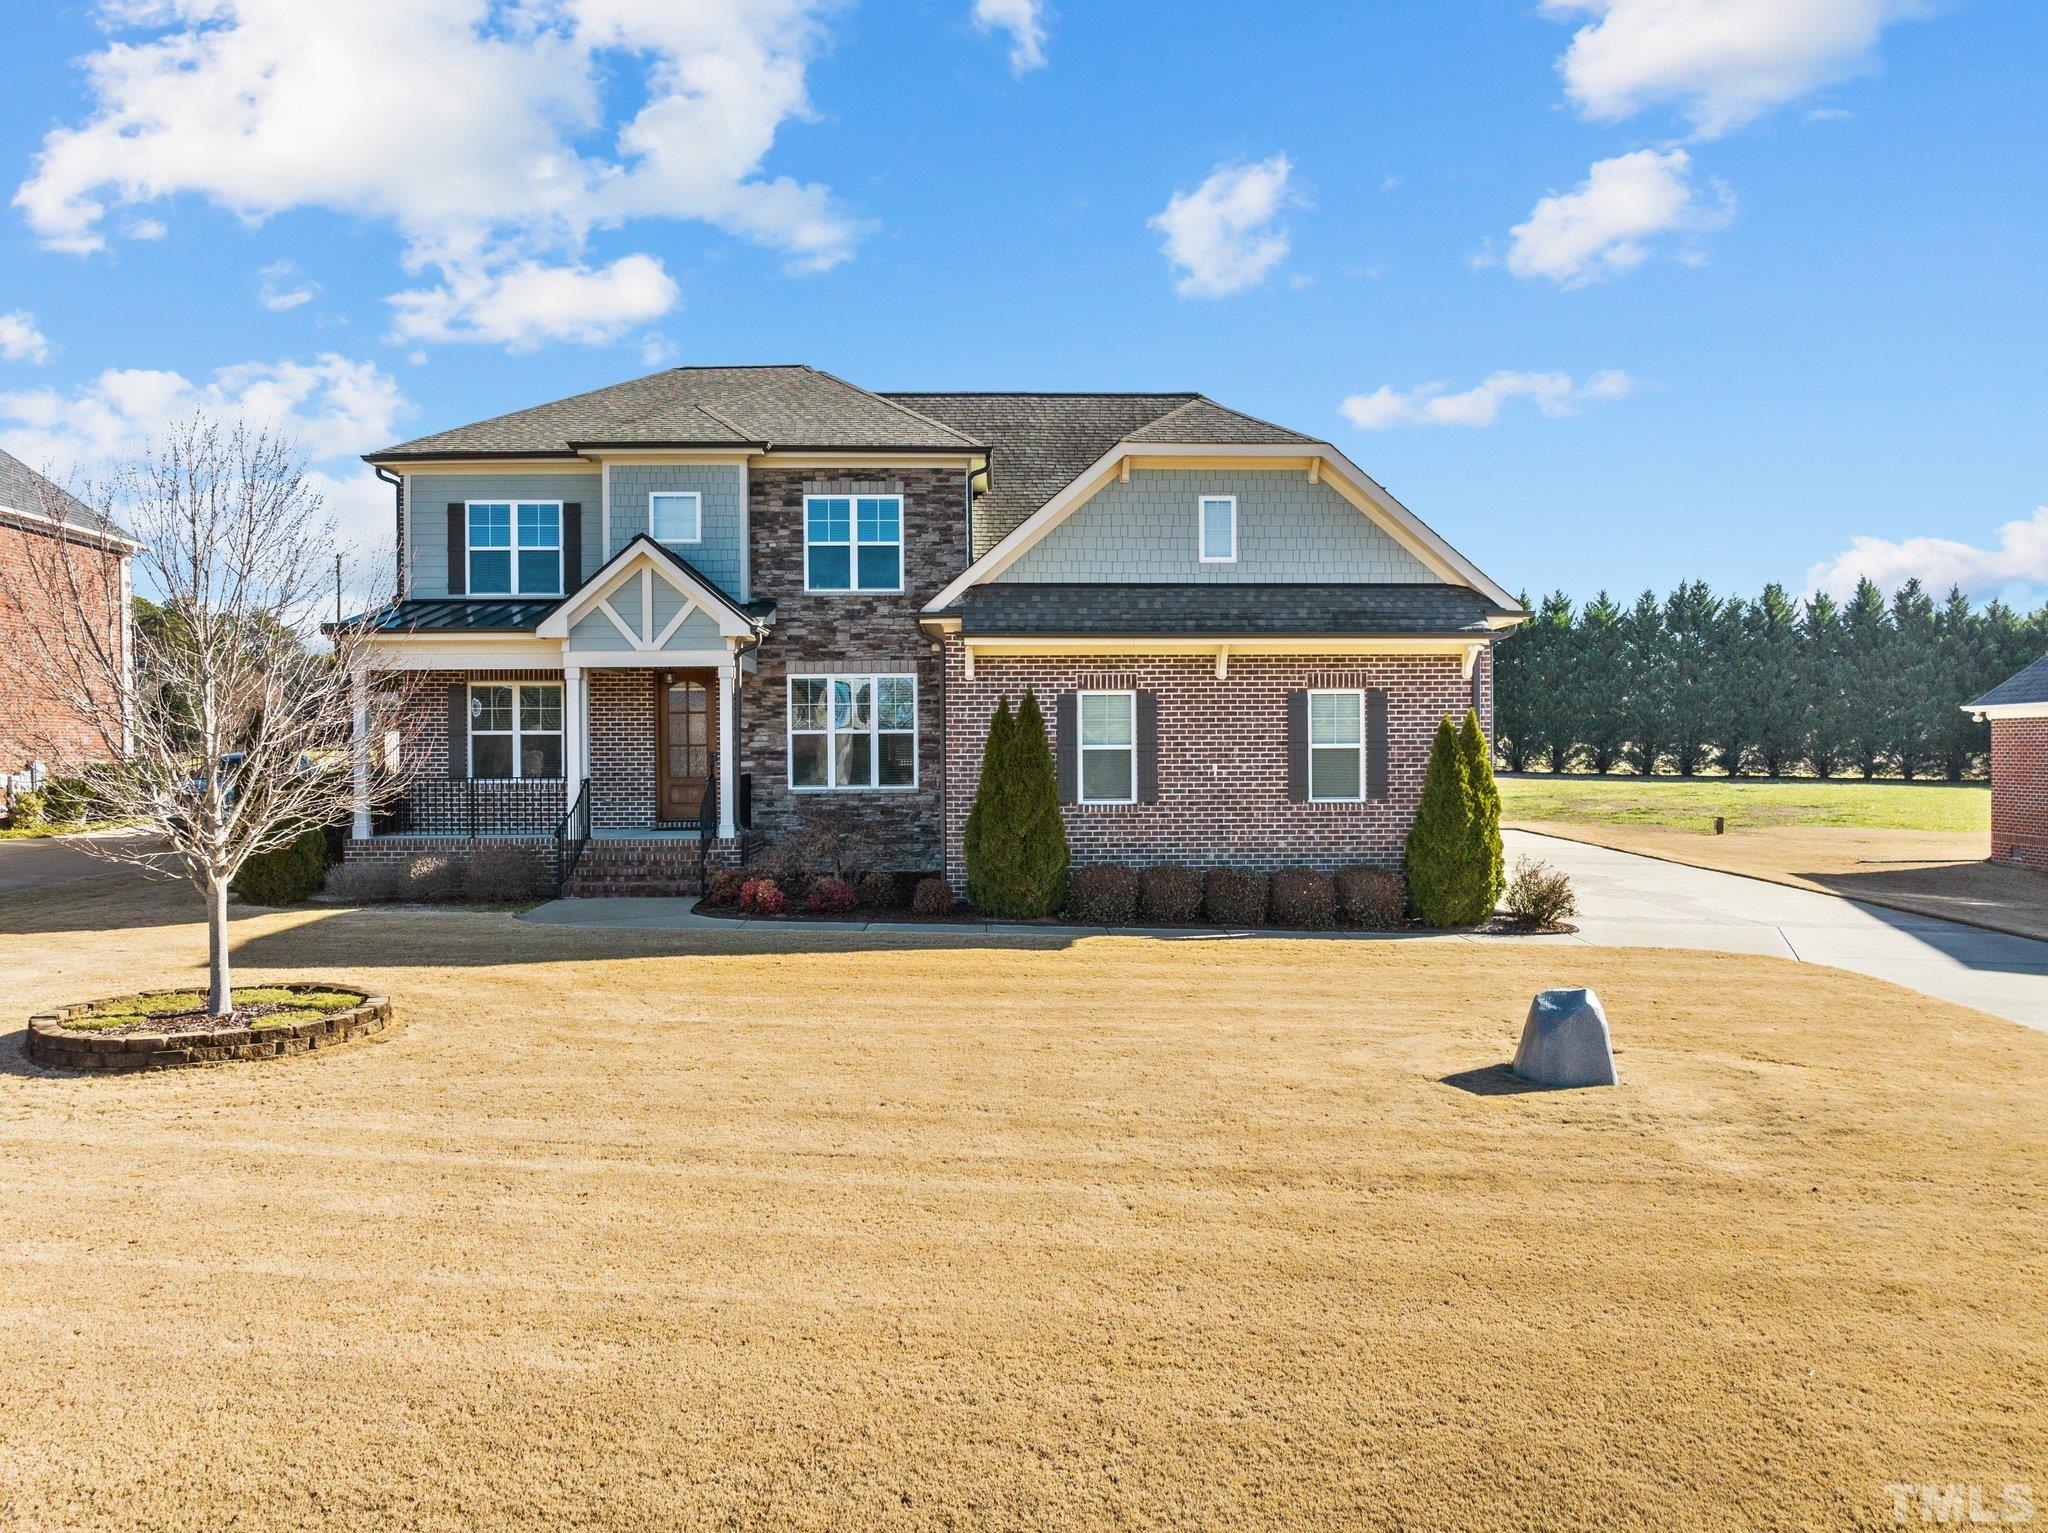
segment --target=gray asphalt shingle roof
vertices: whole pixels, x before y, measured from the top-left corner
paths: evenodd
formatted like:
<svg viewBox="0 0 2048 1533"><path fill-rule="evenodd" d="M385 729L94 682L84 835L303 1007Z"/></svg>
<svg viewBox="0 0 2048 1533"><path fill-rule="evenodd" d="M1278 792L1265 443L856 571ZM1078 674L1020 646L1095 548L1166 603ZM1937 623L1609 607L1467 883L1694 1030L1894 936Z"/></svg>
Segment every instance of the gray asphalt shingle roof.
<svg viewBox="0 0 2048 1533"><path fill-rule="evenodd" d="M91 532L122 531L93 509L4 450L0 450L0 510L10 510L60 518L69 525Z"/></svg>
<svg viewBox="0 0 2048 1533"><path fill-rule="evenodd" d="M962 596L961 609L963 637L1093 636L1127 638L1273 636L1298 637L1487 636L1488 617L1506 612L1469 587L1431 583L1401 584L1097 584L1006 582L973 586Z"/></svg>
<svg viewBox="0 0 2048 1533"><path fill-rule="evenodd" d="M2048 703L2048 655L2043 657L1991 689L1968 705L1972 708L2018 704Z"/></svg>

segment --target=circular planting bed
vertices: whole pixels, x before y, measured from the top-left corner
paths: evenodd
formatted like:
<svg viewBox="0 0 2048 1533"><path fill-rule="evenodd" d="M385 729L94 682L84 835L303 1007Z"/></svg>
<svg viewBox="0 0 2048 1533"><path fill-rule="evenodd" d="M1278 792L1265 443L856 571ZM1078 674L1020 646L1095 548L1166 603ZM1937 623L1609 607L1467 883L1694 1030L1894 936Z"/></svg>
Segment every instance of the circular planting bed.
<svg viewBox="0 0 2048 1533"><path fill-rule="evenodd" d="M30 1018L25 1047L29 1060L45 1066L95 1071L128 1071L281 1056L318 1050L382 1031L391 1021L390 999L348 987L305 983L237 988L235 1013L225 1020L205 1014L203 993L191 991L154 992L69 1006Z"/></svg>

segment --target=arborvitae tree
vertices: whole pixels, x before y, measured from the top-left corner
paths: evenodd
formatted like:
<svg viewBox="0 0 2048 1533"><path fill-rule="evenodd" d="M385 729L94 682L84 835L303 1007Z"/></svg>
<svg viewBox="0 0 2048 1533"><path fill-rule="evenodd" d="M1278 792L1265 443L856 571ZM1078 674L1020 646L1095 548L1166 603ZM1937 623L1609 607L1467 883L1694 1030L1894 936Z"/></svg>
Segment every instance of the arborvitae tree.
<svg viewBox="0 0 2048 1533"><path fill-rule="evenodd" d="M1573 732L1586 764L1594 773L1609 773L1629 737L1622 611L1603 590L1580 611L1568 651L1572 663L1566 669L1566 693L1576 728Z"/></svg>
<svg viewBox="0 0 2048 1533"><path fill-rule="evenodd" d="M1493 659L1495 704L1496 745L1509 772L1526 771L1530 755L1529 730L1536 689L1529 671L1530 640L1524 629L1516 629L1495 646ZM1525 610L1530 609L1526 591L1519 594L1516 602Z"/></svg>
<svg viewBox="0 0 2048 1533"><path fill-rule="evenodd" d="M987 913L1010 917L1032 917L1056 911L1064 905L1070 856L1061 817L1055 768L1041 710L1032 691L1027 690L1013 721L1009 717L1006 698L996 712L964 846L970 900Z"/></svg>
<svg viewBox="0 0 2048 1533"><path fill-rule="evenodd" d="M1930 684L1939 684L1933 662L1934 605L1917 578L1910 578L1893 594L1892 613L1894 664L1882 678L1890 723L1890 749L1902 775L1909 781L1925 773L1931 751L1926 713L1918 704Z"/></svg>
<svg viewBox="0 0 2048 1533"><path fill-rule="evenodd" d="M1708 628L1710 648L1709 677L1712 685L1711 738L1715 760L1728 776L1740 776L1748 766L1756 735L1752 689L1757 672L1752 659L1746 605L1738 596L1716 603Z"/></svg>
<svg viewBox="0 0 2048 1533"><path fill-rule="evenodd" d="M1861 579L1843 613L1843 634L1847 669L1854 679L1845 710L1848 725L1842 740L1843 750L1865 780L1875 776L1884 759L1890 733L1888 689L1883 680L1893 662L1891 630L1882 592L1868 577Z"/></svg>
<svg viewBox="0 0 2048 1533"><path fill-rule="evenodd" d="M985 742L976 794L964 829L963 846L968 900L983 909L991 892L984 884L985 870L991 867L989 855L989 826L1008 812L1001 804L1010 794L1009 766L1015 724L1008 697L999 698Z"/></svg>
<svg viewBox="0 0 2048 1533"><path fill-rule="evenodd" d="M1782 585L1772 582L1744 612L1744 687L1755 759L1769 777L1778 778L1804 760L1812 701L1801 664L1799 612Z"/></svg>
<svg viewBox="0 0 2048 1533"><path fill-rule="evenodd" d="M1846 666L1842 617L1835 601L1823 592L1811 597L1801 624L1801 688L1808 700L1804 747L1804 759L1818 777L1831 779L1849 763L1845 747L1849 726L1848 697L1854 681Z"/></svg>
<svg viewBox="0 0 2048 1533"><path fill-rule="evenodd" d="M1459 741L1470 797L1467 856L1470 863L1469 878L1484 885L1486 914L1491 915L1505 890L1504 851L1500 829L1501 801L1490 763L1488 746L1475 710L1468 709L1459 730Z"/></svg>
<svg viewBox="0 0 2048 1533"><path fill-rule="evenodd" d="M1530 741L1532 757L1541 752L1551 773L1565 771L1577 731L1570 694L1572 603L1560 590L1545 598L1534 618L1526 625L1531 631L1530 679L1540 690L1531 704Z"/></svg>
<svg viewBox="0 0 2048 1533"><path fill-rule="evenodd" d="M1440 720L1426 772L1422 797L1406 843L1409 899L1424 922L1437 928L1474 924L1490 916L1493 906L1484 874L1471 855L1473 802L1469 774L1457 729L1447 715Z"/></svg>
<svg viewBox="0 0 2048 1533"><path fill-rule="evenodd" d="M1916 705L1925 710L1927 744L1932 766L1951 782L1961 781L1988 746L1988 725L1980 725L1958 706L1986 690L1976 682L1982 670L1982 624L1959 587L1952 587L1934 620L1934 652L1929 659L1925 686L1916 692Z"/></svg>
<svg viewBox="0 0 2048 1533"><path fill-rule="evenodd" d="M1622 621L1624 713L1628 740L1627 757L1638 773L1654 774L1667 746L1671 707L1672 663L1668 650L1663 608L1652 591L1645 590Z"/></svg>
<svg viewBox="0 0 2048 1533"><path fill-rule="evenodd" d="M1672 756L1680 776L1693 777L1709 759L1719 683L1714 671L1711 631L1717 603L1704 583L1696 582L1679 586L1666 601L1665 619L1672 677L1669 716Z"/></svg>

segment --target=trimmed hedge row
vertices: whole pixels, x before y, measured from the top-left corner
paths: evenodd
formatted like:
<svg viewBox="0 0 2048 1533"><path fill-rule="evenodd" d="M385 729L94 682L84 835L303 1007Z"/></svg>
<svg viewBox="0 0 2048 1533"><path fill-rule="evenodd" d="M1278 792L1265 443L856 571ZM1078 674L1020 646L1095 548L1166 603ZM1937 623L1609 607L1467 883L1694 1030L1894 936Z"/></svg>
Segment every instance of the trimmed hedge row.
<svg viewBox="0 0 2048 1533"><path fill-rule="evenodd" d="M1119 864L1094 864L1071 873L1066 915L1082 923L1107 925L1207 923L1235 927L1269 925L1289 929L1319 929L1341 926L1370 930L1390 930L1402 926L1407 908L1407 889L1400 874L1380 868L1352 867L1331 875L1309 869L1284 869L1270 875L1252 870L1221 868L1202 873L1166 864L1138 870Z"/></svg>

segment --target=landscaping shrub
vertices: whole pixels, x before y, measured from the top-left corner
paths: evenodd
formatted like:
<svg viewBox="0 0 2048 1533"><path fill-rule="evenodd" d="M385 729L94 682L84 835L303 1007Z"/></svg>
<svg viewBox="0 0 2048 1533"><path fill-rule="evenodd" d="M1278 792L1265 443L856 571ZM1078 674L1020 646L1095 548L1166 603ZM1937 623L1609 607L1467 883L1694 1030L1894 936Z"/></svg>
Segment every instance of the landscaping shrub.
<svg viewBox="0 0 2048 1533"><path fill-rule="evenodd" d="M10 826L19 830L36 830L44 828L48 823L47 800L43 792L36 790L23 790L13 794L10 799Z"/></svg>
<svg viewBox="0 0 2048 1533"><path fill-rule="evenodd" d="M781 835L755 859L756 870L785 886L795 886L810 878L828 875L850 879L858 867L871 864L887 854L876 842L866 822L848 809L826 805L807 808L802 826Z"/></svg>
<svg viewBox="0 0 2048 1533"><path fill-rule="evenodd" d="M875 910L895 910L903 907L901 884L895 874L872 871L861 876L856 887L857 902L860 906Z"/></svg>
<svg viewBox="0 0 2048 1533"><path fill-rule="evenodd" d="M1312 869L1287 869L1273 875L1270 887L1269 914L1273 924L1281 927L1317 929L1334 924L1337 903L1334 884L1328 876Z"/></svg>
<svg viewBox="0 0 2048 1533"><path fill-rule="evenodd" d="M750 877L742 883L739 895L739 906L746 913L772 916L782 914L786 907L787 897L775 879L766 877Z"/></svg>
<svg viewBox="0 0 2048 1533"><path fill-rule="evenodd" d="M314 825L283 845L247 858L230 885L234 894L247 903L280 907L302 903L323 888L327 875L326 836L323 828Z"/></svg>
<svg viewBox="0 0 2048 1533"><path fill-rule="evenodd" d="M1485 862L1475 855L1474 806L1470 774L1457 729L1447 715L1440 720L1432 748L1417 816L1406 841L1409 895L1422 921L1435 928L1476 924L1491 915L1496 902Z"/></svg>
<svg viewBox="0 0 2048 1533"><path fill-rule="evenodd" d="M553 892L546 865L540 853L531 847L508 845L488 845L476 849L460 866L463 896L472 901L514 903L543 899Z"/></svg>
<svg viewBox="0 0 2048 1533"><path fill-rule="evenodd" d="M1575 894L1568 875L1541 861L1524 856L1518 859L1513 876L1506 889L1506 910L1544 931L1558 930L1577 910Z"/></svg>
<svg viewBox="0 0 2048 1533"><path fill-rule="evenodd" d="M951 888L944 879L936 876L928 876L921 879L916 886L912 900L912 909L915 914L927 917L943 916L951 913L955 903Z"/></svg>
<svg viewBox="0 0 2048 1533"><path fill-rule="evenodd" d="M1169 865L1160 865L1145 869L1138 877L1138 903L1141 916L1150 921L1176 923L1197 920L1201 914L1203 901L1203 882L1201 876L1191 870Z"/></svg>
<svg viewBox="0 0 2048 1533"><path fill-rule="evenodd" d="M1465 765L1472 808L1468 834L1469 839L1468 858L1473 864L1475 880L1483 879L1485 915L1490 915L1499 903L1505 888L1504 851L1500 830L1501 810L1500 798L1491 763L1491 752L1474 710L1468 709L1460 726L1459 744Z"/></svg>
<svg viewBox="0 0 2048 1533"><path fill-rule="evenodd" d="M751 874L745 868L730 867L713 871L703 903L721 907L737 905L741 887Z"/></svg>
<svg viewBox="0 0 2048 1533"><path fill-rule="evenodd" d="M365 862L344 865L335 869L328 875L326 889L330 896L348 903L365 904L394 900L400 893L401 872L395 865L384 862Z"/></svg>
<svg viewBox="0 0 2048 1533"><path fill-rule="evenodd" d="M1013 718L1006 697L998 703L984 751L978 787L964 835L968 899L981 910L1002 917L1034 917L1059 909L1066 900L1069 851L1060 811L1056 773L1042 715L1034 693L1028 688Z"/></svg>
<svg viewBox="0 0 2048 1533"><path fill-rule="evenodd" d="M450 857L439 854L420 854L409 859L403 866L399 898L428 903L452 902L461 898L463 891L463 875L460 866Z"/></svg>
<svg viewBox="0 0 2048 1533"><path fill-rule="evenodd" d="M1206 917L1212 923L1228 926L1257 926L1265 923L1269 894L1268 880L1263 874L1251 871L1221 868L1209 870L1204 879L1203 907Z"/></svg>
<svg viewBox="0 0 2048 1533"><path fill-rule="evenodd" d="M1074 919L1087 924L1127 925L1135 920L1138 908L1139 880L1135 871L1120 864L1100 864L1077 869L1070 875L1066 913Z"/></svg>
<svg viewBox="0 0 2048 1533"><path fill-rule="evenodd" d="M842 914L852 910L857 903L854 888L844 879L833 875L817 879L811 886L806 899L806 909L815 914Z"/></svg>
<svg viewBox="0 0 2048 1533"><path fill-rule="evenodd" d="M52 775L46 779L41 790L50 823L69 824L93 818L105 811L103 801L87 775L81 774Z"/></svg>
<svg viewBox="0 0 2048 1533"><path fill-rule="evenodd" d="M1345 924L1368 930L1394 930L1402 926L1407 904L1407 890L1400 874L1384 869L1367 867L1354 867L1341 870L1334 876L1339 917Z"/></svg>

